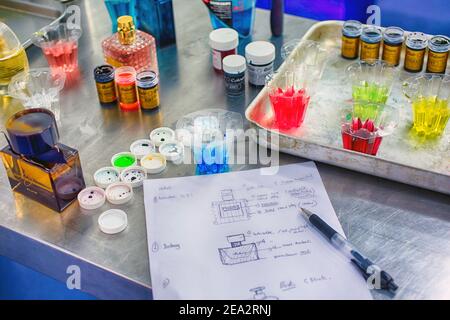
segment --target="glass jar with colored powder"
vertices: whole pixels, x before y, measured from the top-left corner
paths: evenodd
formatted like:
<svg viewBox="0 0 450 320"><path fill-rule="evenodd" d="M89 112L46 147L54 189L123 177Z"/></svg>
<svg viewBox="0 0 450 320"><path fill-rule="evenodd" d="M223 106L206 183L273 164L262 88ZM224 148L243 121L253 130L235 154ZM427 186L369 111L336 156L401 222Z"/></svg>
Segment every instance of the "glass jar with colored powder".
<svg viewBox="0 0 450 320"><path fill-rule="evenodd" d="M246 46L245 51L245 55L247 62L248 75L248 79L249 83L255 86L265 86L265 81L267 76L273 73L274 68L275 52L275 47L272 43L265 41L254 41Z"/></svg>
<svg viewBox="0 0 450 320"><path fill-rule="evenodd" d="M342 35L341 56L347 59L355 59L359 56L360 37L362 28L362 24L358 21L354 20L348 20L343 24Z"/></svg>
<svg viewBox="0 0 450 320"><path fill-rule="evenodd" d="M133 67L127 66L123 66L125 67L120 67L115 70L115 80L118 99L120 108L125 111L138 110L139 106L136 83L136 71Z"/></svg>
<svg viewBox="0 0 450 320"><path fill-rule="evenodd" d="M362 29L361 38L361 51L360 60L374 60L379 58L379 54L382 37L382 32L378 27L374 26L369 26Z"/></svg>
<svg viewBox="0 0 450 320"><path fill-rule="evenodd" d="M236 54L238 45L239 39L238 33L234 30L230 28L221 28L212 31L209 35L209 42L212 52L212 64L214 69L219 72L222 72L223 69L222 64L223 59L227 56Z"/></svg>

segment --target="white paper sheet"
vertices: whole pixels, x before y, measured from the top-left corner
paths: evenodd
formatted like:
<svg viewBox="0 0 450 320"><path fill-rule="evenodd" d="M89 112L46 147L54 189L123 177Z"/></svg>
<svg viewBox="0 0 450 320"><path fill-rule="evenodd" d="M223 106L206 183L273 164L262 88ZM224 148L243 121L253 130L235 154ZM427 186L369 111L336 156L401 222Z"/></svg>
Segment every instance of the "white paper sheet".
<svg viewBox="0 0 450 320"><path fill-rule="evenodd" d="M214 175L145 180L144 187L147 234L153 294L156 299L372 299L366 283L355 267L343 257L299 215L299 206L305 207L318 214L339 232L343 233L314 162L281 166L277 175L261 175L260 169Z"/></svg>

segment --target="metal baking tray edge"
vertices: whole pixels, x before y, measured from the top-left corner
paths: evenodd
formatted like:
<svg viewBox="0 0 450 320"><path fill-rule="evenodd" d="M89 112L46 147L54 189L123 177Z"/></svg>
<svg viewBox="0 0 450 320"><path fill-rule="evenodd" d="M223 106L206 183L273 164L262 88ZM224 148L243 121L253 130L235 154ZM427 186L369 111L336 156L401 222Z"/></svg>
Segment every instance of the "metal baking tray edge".
<svg viewBox="0 0 450 320"><path fill-rule="evenodd" d="M280 133L263 127L252 119L250 114L259 102L267 97L267 90L265 86L245 110L245 116L252 126L269 132L278 136L278 144L263 139L259 136L258 143L265 147L269 147L275 150L293 155L302 157L359 172L431 190L446 194L450 194L450 176L436 172L410 166L345 149L313 143ZM334 26L338 24L342 25L342 21L331 20L315 23L302 38L303 41L308 39L321 28ZM279 69L281 72L285 67L284 62Z"/></svg>

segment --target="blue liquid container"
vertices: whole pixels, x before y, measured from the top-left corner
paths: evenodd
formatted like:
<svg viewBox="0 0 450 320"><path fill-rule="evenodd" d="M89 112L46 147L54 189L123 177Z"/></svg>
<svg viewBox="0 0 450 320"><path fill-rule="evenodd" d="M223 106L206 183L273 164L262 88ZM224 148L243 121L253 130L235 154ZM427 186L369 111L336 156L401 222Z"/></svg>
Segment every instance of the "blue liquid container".
<svg viewBox="0 0 450 320"><path fill-rule="evenodd" d="M176 42L175 27L172 0L138 0L136 4L137 24L139 29L148 33L154 36L158 46L166 46Z"/></svg>
<svg viewBox="0 0 450 320"><path fill-rule="evenodd" d="M213 142L204 143L199 147L194 149L194 155L196 166L196 175L202 175L229 172L228 157L225 141L211 141Z"/></svg>
<svg viewBox="0 0 450 320"><path fill-rule="evenodd" d="M215 29L229 27L236 30L241 38L246 38L252 35L255 12L256 0L203 0L209 11L212 27Z"/></svg>
<svg viewBox="0 0 450 320"><path fill-rule="evenodd" d="M139 29L139 25L136 19L136 0L103 0L110 16L112 23L112 33L117 32L117 19L121 16L127 15L132 16L137 28ZM141 1L143 0L138 0Z"/></svg>

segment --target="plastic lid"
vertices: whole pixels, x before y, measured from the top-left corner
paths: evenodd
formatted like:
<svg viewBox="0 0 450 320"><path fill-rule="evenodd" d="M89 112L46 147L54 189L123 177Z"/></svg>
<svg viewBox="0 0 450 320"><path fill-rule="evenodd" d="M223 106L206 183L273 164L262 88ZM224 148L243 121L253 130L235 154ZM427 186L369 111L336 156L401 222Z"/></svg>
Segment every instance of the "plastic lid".
<svg viewBox="0 0 450 320"><path fill-rule="evenodd" d="M133 153L129 152L122 152L114 155L111 159L111 163L113 167L120 171L127 167L134 166L137 164L136 157Z"/></svg>
<svg viewBox="0 0 450 320"><path fill-rule="evenodd" d="M168 160L176 163L182 160L184 152L184 147L182 143L180 142L166 142L162 144L161 144L159 148L159 152Z"/></svg>
<svg viewBox="0 0 450 320"><path fill-rule="evenodd" d="M96 185L101 188L105 188L109 186L111 184L119 181L120 175L119 171L113 167L105 167L98 169L94 174L94 180Z"/></svg>
<svg viewBox="0 0 450 320"><path fill-rule="evenodd" d="M111 209L104 212L99 216L98 220L98 224L101 231L107 234L116 234L121 232L126 229L128 224L127 217L126 213L122 210L116 209Z"/></svg>
<svg viewBox="0 0 450 320"><path fill-rule="evenodd" d="M237 74L245 71L246 67L246 61L244 57L240 55L228 55L222 60L223 68L224 72L232 74Z"/></svg>
<svg viewBox="0 0 450 320"><path fill-rule="evenodd" d="M58 142L59 138L59 134L55 118L52 112L43 108L34 108L30 109L26 109L13 114L7 121L5 126L8 134L10 144L13 150L17 153L27 156L36 156L51 150Z"/></svg>
<svg viewBox="0 0 450 320"><path fill-rule="evenodd" d="M137 159L141 159L141 158L150 153L156 152L155 151L155 143L148 139L141 139L132 143L130 147L130 151L135 155Z"/></svg>
<svg viewBox="0 0 450 320"><path fill-rule="evenodd" d="M220 28L212 31L209 35L209 43L211 47L216 50L223 51L232 50L238 46L239 38L238 33L234 29L228 28Z"/></svg>
<svg viewBox="0 0 450 320"><path fill-rule="evenodd" d="M146 170L142 167L138 166L135 166L124 169L121 174L120 177L122 181L129 184L134 188L142 186L143 182L146 178Z"/></svg>
<svg viewBox="0 0 450 320"><path fill-rule="evenodd" d="M153 130L150 134L150 140L156 144L154 145L159 147L162 143L166 142L170 142L175 140L175 133L171 128L165 127L161 127Z"/></svg>
<svg viewBox="0 0 450 320"><path fill-rule="evenodd" d="M156 174L162 172L166 167L166 157L159 153L152 153L147 155L141 159L141 166L145 169L148 174Z"/></svg>
<svg viewBox="0 0 450 320"><path fill-rule="evenodd" d="M245 48L245 56L248 62L257 65L264 65L272 62L275 58L275 47L272 43L265 41L255 41L248 44Z"/></svg>
<svg viewBox="0 0 450 320"><path fill-rule="evenodd" d="M124 204L130 201L133 197L133 190L131 185L127 183L123 182L118 182L112 184L108 186L105 192L106 194L106 198L110 203L118 205L120 204Z"/></svg>
<svg viewBox="0 0 450 320"><path fill-rule="evenodd" d="M88 210L93 210L101 207L105 202L106 198L105 191L99 187L93 186L92 187L88 187L82 190L78 195L78 201L81 208Z"/></svg>

